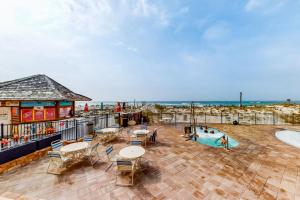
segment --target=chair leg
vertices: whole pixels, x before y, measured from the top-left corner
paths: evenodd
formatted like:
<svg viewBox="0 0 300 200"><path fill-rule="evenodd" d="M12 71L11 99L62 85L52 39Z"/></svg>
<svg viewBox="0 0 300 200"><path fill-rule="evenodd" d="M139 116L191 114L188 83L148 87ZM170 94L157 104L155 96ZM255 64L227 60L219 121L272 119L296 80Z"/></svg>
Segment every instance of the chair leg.
<svg viewBox="0 0 300 200"><path fill-rule="evenodd" d="M132 172L132 179L131 184L133 187L134 183L134 172Z"/></svg>
<svg viewBox="0 0 300 200"><path fill-rule="evenodd" d="M113 164L113 162L111 162L109 166L105 169L105 172L109 170L107 169L111 169L110 168Z"/></svg>
<svg viewBox="0 0 300 200"><path fill-rule="evenodd" d="M118 172L116 172L115 185L117 186L121 186L126 187L135 185L134 184L134 174L132 171L131 180L128 184L118 184L118 174L119 176Z"/></svg>
<svg viewBox="0 0 300 200"><path fill-rule="evenodd" d="M59 175L62 173L58 172L60 173L57 172L54 172L49 170L51 165L52 165L52 161L50 161L47 169L47 173L52 174Z"/></svg>

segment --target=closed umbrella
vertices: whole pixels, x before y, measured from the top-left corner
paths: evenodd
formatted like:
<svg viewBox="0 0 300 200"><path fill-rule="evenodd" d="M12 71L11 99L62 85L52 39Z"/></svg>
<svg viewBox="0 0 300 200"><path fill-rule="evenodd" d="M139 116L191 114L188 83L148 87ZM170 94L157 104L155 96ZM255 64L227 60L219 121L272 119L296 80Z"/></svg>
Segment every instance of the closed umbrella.
<svg viewBox="0 0 300 200"><path fill-rule="evenodd" d="M103 102L101 102L101 111L103 111L104 107Z"/></svg>
<svg viewBox="0 0 300 200"><path fill-rule="evenodd" d="M88 112L89 111L88 104L86 103L84 108L84 112Z"/></svg>

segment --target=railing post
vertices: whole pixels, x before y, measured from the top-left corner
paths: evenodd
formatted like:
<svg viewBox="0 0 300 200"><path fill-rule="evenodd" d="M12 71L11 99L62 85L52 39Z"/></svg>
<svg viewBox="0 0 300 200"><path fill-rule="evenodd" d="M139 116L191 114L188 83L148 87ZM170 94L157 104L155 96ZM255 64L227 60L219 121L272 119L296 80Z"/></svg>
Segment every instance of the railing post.
<svg viewBox="0 0 300 200"><path fill-rule="evenodd" d="M223 118L222 120L223 116L222 111L221 113L221 124L223 124Z"/></svg>
<svg viewBox="0 0 300 200"><path fill-rule="evenodd" d="M239 112L238 114L238 124L239 122Z"/></svg>
<svg viewBox="0 0 300 200"><path fill-rule="evenodd" d="M1 123L1 129L0 127L1 137L1 141L4 137L4 125L5 124ZM1 142L1 148L3 148L3 144Z"/></svg>
<svg viewBox="0 0 300 200"><path fill-rule="evenodd" d="M177 124L176 123L176 119L177 121L176 116L176 111L175 114L175 128Z"/></svg>
<svg viewBox="0 0 300 200"><path fill-rule="evenodd" d="M77 121L78 120L74 119L75 133L76 142L77 140L78 142L78 136L77 125Z"/></svg>
<svg viewBox="0 0 300 200"><path fill-rule="evenodd" d="M275 125L275 112L273 112L273 125Z"/></svg>
<svg viewBox="0 0 300 200"><path fill-rule="evenodd" d="M108 126L108 120L109 116L107 112L106 114L106 129Z"/></svg>
<svg viewBox="0 0 300 200"><path fill-rule="evenodd" d="M292 121L293 126L295 123L295 114L293 112L292 117L293 115Z"/></svg>
<svg viewBox="0 0 300 200"><path fill-rule="evenodd" d="M120 127L121 125L121 113L119 111L118 116L118 121Z"/></svg>
<svg viewBox="0 0 300 200"><path fill-rule="evenodd" d="M204 113L205 117L205 125L206 123L206 113Z"/></svg>
<svg viewBox="0 0 300 200"><path fill-rule="evenodd" d="M255 126L257 123L257 116L256 111L254 116L255 118Z"/></svg>

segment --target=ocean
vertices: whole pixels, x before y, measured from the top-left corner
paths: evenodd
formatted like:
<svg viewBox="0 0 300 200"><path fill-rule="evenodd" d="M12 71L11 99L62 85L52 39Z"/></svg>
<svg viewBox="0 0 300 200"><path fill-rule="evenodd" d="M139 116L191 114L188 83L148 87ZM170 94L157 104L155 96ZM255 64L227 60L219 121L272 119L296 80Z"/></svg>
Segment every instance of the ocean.
<svg viewBox="0 0 300 200"><path fill-rule="evenodd" d="M158 104L164 106L174 106L179 107L192 105L191 104L192 101L136 101L135 104L138 105L144 104L151 105ZM194 106L239 106L241 102L237 101L193 101ZM243 105L246 106L259 106L270 105L281 104L288 103L285 101L243 101ZM94 104L94 106L98 105L100 106L102 102L100 101L90 101L92 102L87 102L89 106ZM115 105L116 103L117 102L109 101L103 101L104 106L105 105ZM86 102L79 102L75 104L78 105L84 106ZM300 104L300 101L294 101L291 103L296 104ZM129 101L128 104L133 105L135 101Z"/></svg>

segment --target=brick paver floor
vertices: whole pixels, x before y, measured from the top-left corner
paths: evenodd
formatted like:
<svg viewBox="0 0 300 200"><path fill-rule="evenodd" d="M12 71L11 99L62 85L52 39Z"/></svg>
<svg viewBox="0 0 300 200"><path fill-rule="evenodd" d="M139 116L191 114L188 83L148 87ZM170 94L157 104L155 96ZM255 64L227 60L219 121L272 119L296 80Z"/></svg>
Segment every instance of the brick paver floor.
<svg viewBox="0 0 300 200"><path fill-rule="evenodd" d="M221 129L240 142L240 146L229 151L205 146L191 141L187 141L181 136L183 128L168 126L161 127L158 132L158 144L147 146L142 168L138 173L133 187L125 187L115 186L115 172L114 167L105 172L107 165L103 146L100 150L104 159L93 168L85 162L72 167L60 176L45 173L49 159L46 157L25 166L0 175L0 199L77 199L118 199L122 200L129 199L231 199L290 199L295 200L300 199L300 149L288 145L276 139L274 133L282 127L274 126L248 126L214 125L212 126ZM123 141L114 142L115 149L120 149L127 144ZM299 131L300 127L288 127Z"/></svg>

